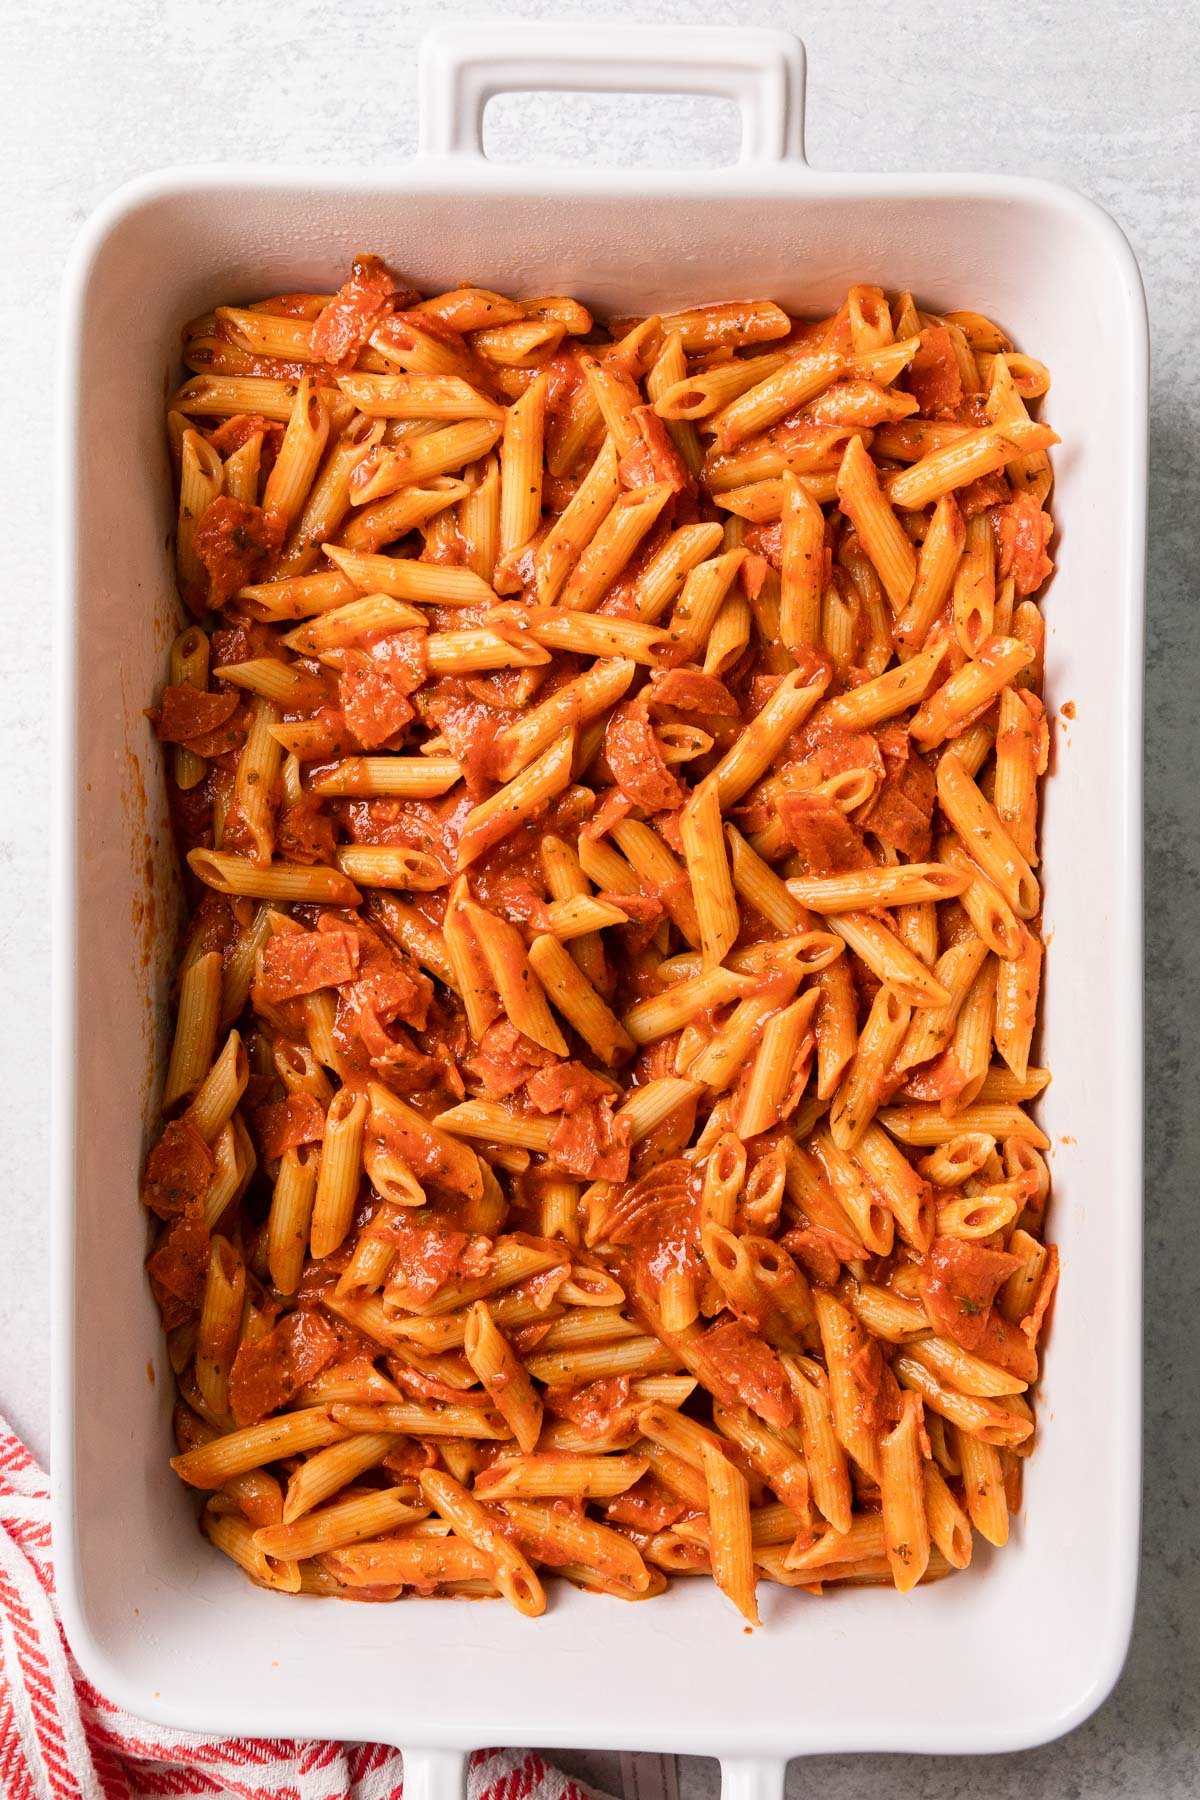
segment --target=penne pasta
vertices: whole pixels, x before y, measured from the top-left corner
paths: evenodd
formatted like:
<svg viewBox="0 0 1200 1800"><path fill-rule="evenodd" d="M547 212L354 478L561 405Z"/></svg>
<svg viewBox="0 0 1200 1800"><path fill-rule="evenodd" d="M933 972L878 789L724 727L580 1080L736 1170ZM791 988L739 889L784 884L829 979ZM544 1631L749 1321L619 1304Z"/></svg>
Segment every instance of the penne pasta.
<svg viewBox="0 0 1200 1800"><path fill-rule="evenodd" d="M845 1584L909 1590L970 1564L974 1532L1003 1545L1018 1507L1059 1256L1046 1234L1050 1143L1041 1123L1039 785L1050 759L1040 587L1050 573L1050 427L1029 416L1050 375L980 312L923 312L919 298L858 281L816 322L759 298L604 322L566 295L518 299L467 283L422 299L373 257L358 258L344 288L217 307L184 328L184 382L167 404L179 598L200 622L168 634L168 678L153 709L192 906L170 1001L175 1023L141 1196L155 1223L146 1266L177 1384L175 1459L209 1542L263 1588L341 1598L502 1597L534 1619L556 1579L623 1601L657 1598L674 1577L712 1578L752 1627L765 1580L778 1608Z"/></svg>

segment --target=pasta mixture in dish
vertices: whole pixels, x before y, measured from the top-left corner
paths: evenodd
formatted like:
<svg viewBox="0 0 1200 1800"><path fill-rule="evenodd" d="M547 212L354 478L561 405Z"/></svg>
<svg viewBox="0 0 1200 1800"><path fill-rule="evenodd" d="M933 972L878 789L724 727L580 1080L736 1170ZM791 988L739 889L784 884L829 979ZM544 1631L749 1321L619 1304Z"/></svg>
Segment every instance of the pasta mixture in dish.
<svg viewBox="0 0 1200 1800"><path fill-rule="evenodd" d="M177 638L153 723L171 758L171 802L195 901L177 985L176 1031L142 1197L162 1227L147 1264L178 1380L176 1473L205 1497L203 1530L260 1585L322 1596L503 1595L527 1615L545 1609L544 1573L630 1600L661 1594L670 1575L708 1574L753 1623L759 1580L820 1594L829 1583L888 1582L903 1591L970 1562L974 1532L1003 1545L1035 1428L1030 1398L1058 1257L1044 1239L1047 1140L1025 1109L1049 1077L1030 1062L1042 955L1036 821L1048 730L1040 694L1052 431L1028 414L1050 377L980 313L925 313L909 294L856 285L832 316L807 323L762 300L596 324L579 302L459 288L424 300L373 256L360 258L340 291L221 307L186 328L188 379L170 401L180 593L196 619Z"/></svg>

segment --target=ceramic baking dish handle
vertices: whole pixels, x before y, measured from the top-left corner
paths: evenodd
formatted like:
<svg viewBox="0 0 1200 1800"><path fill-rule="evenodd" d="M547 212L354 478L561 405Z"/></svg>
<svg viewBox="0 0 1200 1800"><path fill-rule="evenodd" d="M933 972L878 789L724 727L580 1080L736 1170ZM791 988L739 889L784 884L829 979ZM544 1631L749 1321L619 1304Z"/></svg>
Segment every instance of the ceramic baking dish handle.
<svg viewBox="0 0 1200 1800"><path fill-rule="evenodd" d="M783 1800L787 1763L782 1759L770 1757L724 1757L720 1759L721 1779L720 1800Z"/></svg>
<svg viewBox="0 0 1200 1800"><path fill-rule="evenodd" d="M500 93L519 91L679 93L705 95L731 101L738 107L742 124L741 164L803 161L804 50L797 38L783 31L721 27L616 26L511 21L447 26L431 30L422 41L419 68L419 142L422 155L484 160L482 129L486 103Z"/></svg>
<svg viewBox="0 0 1200 1800"><path fill-rule="evenodd" d="M466 1800L468 1753L455 1750L405 1748L401 1745L403 1758L403 1800Z"/></svg>
<svg viewBox="0 0 1200 1800"><path fill-rule="evenodd" d="M447 1750L426 1750L404 1749L403 1754L404 1800L465 1800L468 1759L466 1753ZM783 1800L786 1762L779 1758L727 1757L721 1759L721 1800Z"/></svg>

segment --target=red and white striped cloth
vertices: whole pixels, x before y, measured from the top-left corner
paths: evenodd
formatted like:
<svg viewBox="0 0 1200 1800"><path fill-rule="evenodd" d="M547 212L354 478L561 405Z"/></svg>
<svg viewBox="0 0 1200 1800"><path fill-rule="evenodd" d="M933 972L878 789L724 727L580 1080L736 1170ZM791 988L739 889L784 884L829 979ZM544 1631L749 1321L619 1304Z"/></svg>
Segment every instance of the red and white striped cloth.
<svg viewBox="0 0 1200 1800"><path fill-rule="evenodd" d="M216 1739L147 1725L104 1699L83 1676L67 1645L57 1611L51 1548L49 1487L44 1473L0 1416L0 1800L182 1800L230 1796L237 1800L401 1800L402 1756L391 1747L285 1739ZM485 1751L472 1758L467 1800L595 1800L594 1795L533 1752Z"/></svg>

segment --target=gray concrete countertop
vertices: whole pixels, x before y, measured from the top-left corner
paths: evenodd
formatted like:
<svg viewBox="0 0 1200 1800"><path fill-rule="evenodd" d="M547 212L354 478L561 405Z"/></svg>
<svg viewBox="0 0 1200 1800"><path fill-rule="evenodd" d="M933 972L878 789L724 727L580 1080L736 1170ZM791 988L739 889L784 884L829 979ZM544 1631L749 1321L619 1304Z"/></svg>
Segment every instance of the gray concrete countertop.
<svg viewBox="0 0 1200 1800"><path fill-rule="evenodd" d="M0 1213L0 1408L43 1457L48 1441L46 1231L49 928L46 920L51 527L55 305L63 257L86 213L120 181L167 163L232 159L368 163L415 149L415 46L427 25L456 18L539 17L773 25L797 30L809 48L808 157L820 169L1032 172L1071 183L1105 204L1130 237L1147 283L1153 336L1147 705L1147 1476L1141 1597L1131 1658L1115 1694L1094 1719L1057 1746L1001 1759L827 1758L792 1768L788 1794L934 1800L986 1790L996 1800L1189 1800L1200 1791L1200 1445L1195 1295L1200 1264L1200 983L1200 623L1200 376L1195 297L1200 274L1200 11L1195 0L1030 0L964 7L956 0L727 1L719 10L701 0L459 0L56 0L5 0L0 9L0 64L7 78L0 118L0 343L5 353L7 402L0 440L3 702L0 706L0 984L8 1027L0 1037L0 1163L8 1172ZM730 121L708 101L499 104L490 142L494 152L594 157L597 142L618 144L621 162L721 160L730 143ZM678 1775L686 1800L706 1800L716 1790L715 1764L682 1758ZM616 1759L577 1757L571 1766L601 1782L617 1781Z"/></svg>

